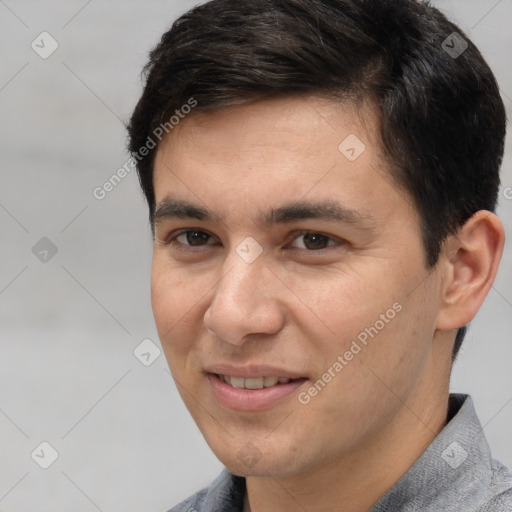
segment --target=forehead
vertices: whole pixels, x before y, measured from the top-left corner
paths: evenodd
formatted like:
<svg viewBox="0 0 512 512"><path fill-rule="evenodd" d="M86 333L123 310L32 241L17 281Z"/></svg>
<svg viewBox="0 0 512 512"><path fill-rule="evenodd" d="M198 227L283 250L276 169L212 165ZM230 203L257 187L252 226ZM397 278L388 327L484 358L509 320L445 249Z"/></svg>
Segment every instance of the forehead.
<svg viewBox="0 0 512 512"><path fill-rule="evenodd" d="M321 141L323 146L322 150L328 150L334 143L334 150L347 134L359 135L374 151L380 148L378 129L377 109L369 102L356 105L352 102L336 100L320 96L304 95L296 95L264 99L211 111L201 111L199 106L181 121L169 134L159 148L192 137L201 137L201 143L215 145L219 155L228 156L233 152L223 150L227 148L239 148L250 150L253 143L255 149L265 146L269 149L284 150L297 144L311 152L310 143ZM223 146L215 144L222 140Z"/></svg>
<svg viewBox="0 0 512 512"><path fill-rule="evenodd" d="M378 120L373 110L367 106L357 108L353 104L309 96L261 100L253 103L210 112L195 112L181 121L159 145L155 159L153 180L157 207L165 199L169 198L207 203L219 197L224 200L215 206L226 213L228 204L232 214L234 204L246 211L249 204L255 205L259 215L266 210L265 203L276 205L279 199L286 203L301 201L305 198L320 201L335 200L348 209L364 211L370 202L384 199L408 201L391 178L379 143Z"/></svg>

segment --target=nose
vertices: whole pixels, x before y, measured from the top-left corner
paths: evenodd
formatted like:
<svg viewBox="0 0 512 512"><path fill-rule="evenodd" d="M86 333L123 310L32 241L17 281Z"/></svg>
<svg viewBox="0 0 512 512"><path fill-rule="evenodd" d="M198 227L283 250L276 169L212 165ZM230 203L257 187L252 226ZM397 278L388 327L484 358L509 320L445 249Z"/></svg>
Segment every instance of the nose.
<svg viewBox="0 0 512 512"><path fill-rule="evenodd" d="M266 264L263 255L249 264L245 261L236 253L225 260L223 268L224 274L214 290L211 302L204 314L204 326L220 339L234 345L241 345L255 335L270 335L275 334L281 330L285 322L284 307L279 298L280 290L280 282Z"/></svg>

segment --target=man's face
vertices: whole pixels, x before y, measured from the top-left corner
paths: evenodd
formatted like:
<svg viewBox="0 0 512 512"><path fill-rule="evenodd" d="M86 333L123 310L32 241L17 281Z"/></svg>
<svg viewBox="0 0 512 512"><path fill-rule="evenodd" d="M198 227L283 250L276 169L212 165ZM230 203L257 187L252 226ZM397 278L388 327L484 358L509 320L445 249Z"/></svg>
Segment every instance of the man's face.
<svg viewBox="0 0 512 512"><path fill-rule="evenodd" d="M156 155L154 173L157 214L152 280L152 306L163 349L183 400L213 451L234 474L288 476L311 471L335 458L355 456L383 436L404 428L419 428L418 415L435 373L432 350L442 282L439 270L427 271L417 214L408 195L393 182L378 149L376 119L366 110L364 118L348 105L311 97L267 100L214 113L194 113L180 123L162 143ZM187 202L204 212L198 212L177 202ZM235 377L227 382L217 374Z"/></svg>

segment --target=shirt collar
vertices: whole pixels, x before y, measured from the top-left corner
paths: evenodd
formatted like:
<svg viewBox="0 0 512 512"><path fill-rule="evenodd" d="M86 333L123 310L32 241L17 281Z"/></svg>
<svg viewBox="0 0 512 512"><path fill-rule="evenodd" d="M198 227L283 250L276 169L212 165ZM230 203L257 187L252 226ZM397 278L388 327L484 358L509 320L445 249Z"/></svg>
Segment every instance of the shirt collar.
<svg viewBox="0 0 512 512"><path fill-rule="evenodd" d="M220 475L215 479L209 487L205 496L204 503L202 511L207 512L243 512L244 497L246 488L245 482L245 478L233 475L224 468Z"/></svg>
<svg viewBox="0 0 512 512"><path fill-rule="evenodd" d="M492 471L491 466L492 462L490 450L470 397L466 395L451 394L449 405L449 414L452 418L421 456L394 486L371 508L370 512L383 512L392 510L436 512L450 510L455 504L455 510L473 511L484 499L491 480Z"/></svg>

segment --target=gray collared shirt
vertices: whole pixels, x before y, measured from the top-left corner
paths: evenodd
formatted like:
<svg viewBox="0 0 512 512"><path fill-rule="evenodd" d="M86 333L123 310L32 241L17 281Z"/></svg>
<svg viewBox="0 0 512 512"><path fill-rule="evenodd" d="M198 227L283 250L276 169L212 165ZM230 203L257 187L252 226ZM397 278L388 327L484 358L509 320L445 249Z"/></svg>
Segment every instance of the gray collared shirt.
<svg viewBox="0 0 512 512"><path fill-rule="evenodd" d="M512 512L512 472L500 462L492 459L490 450L470 397L466 395L452 394L450 400L449 422L415 463L391 489L371 508L369 512ZM170 510L169 512L242 512L245 489L245 478L232 475L225 468L213 483Z"/></svg>

